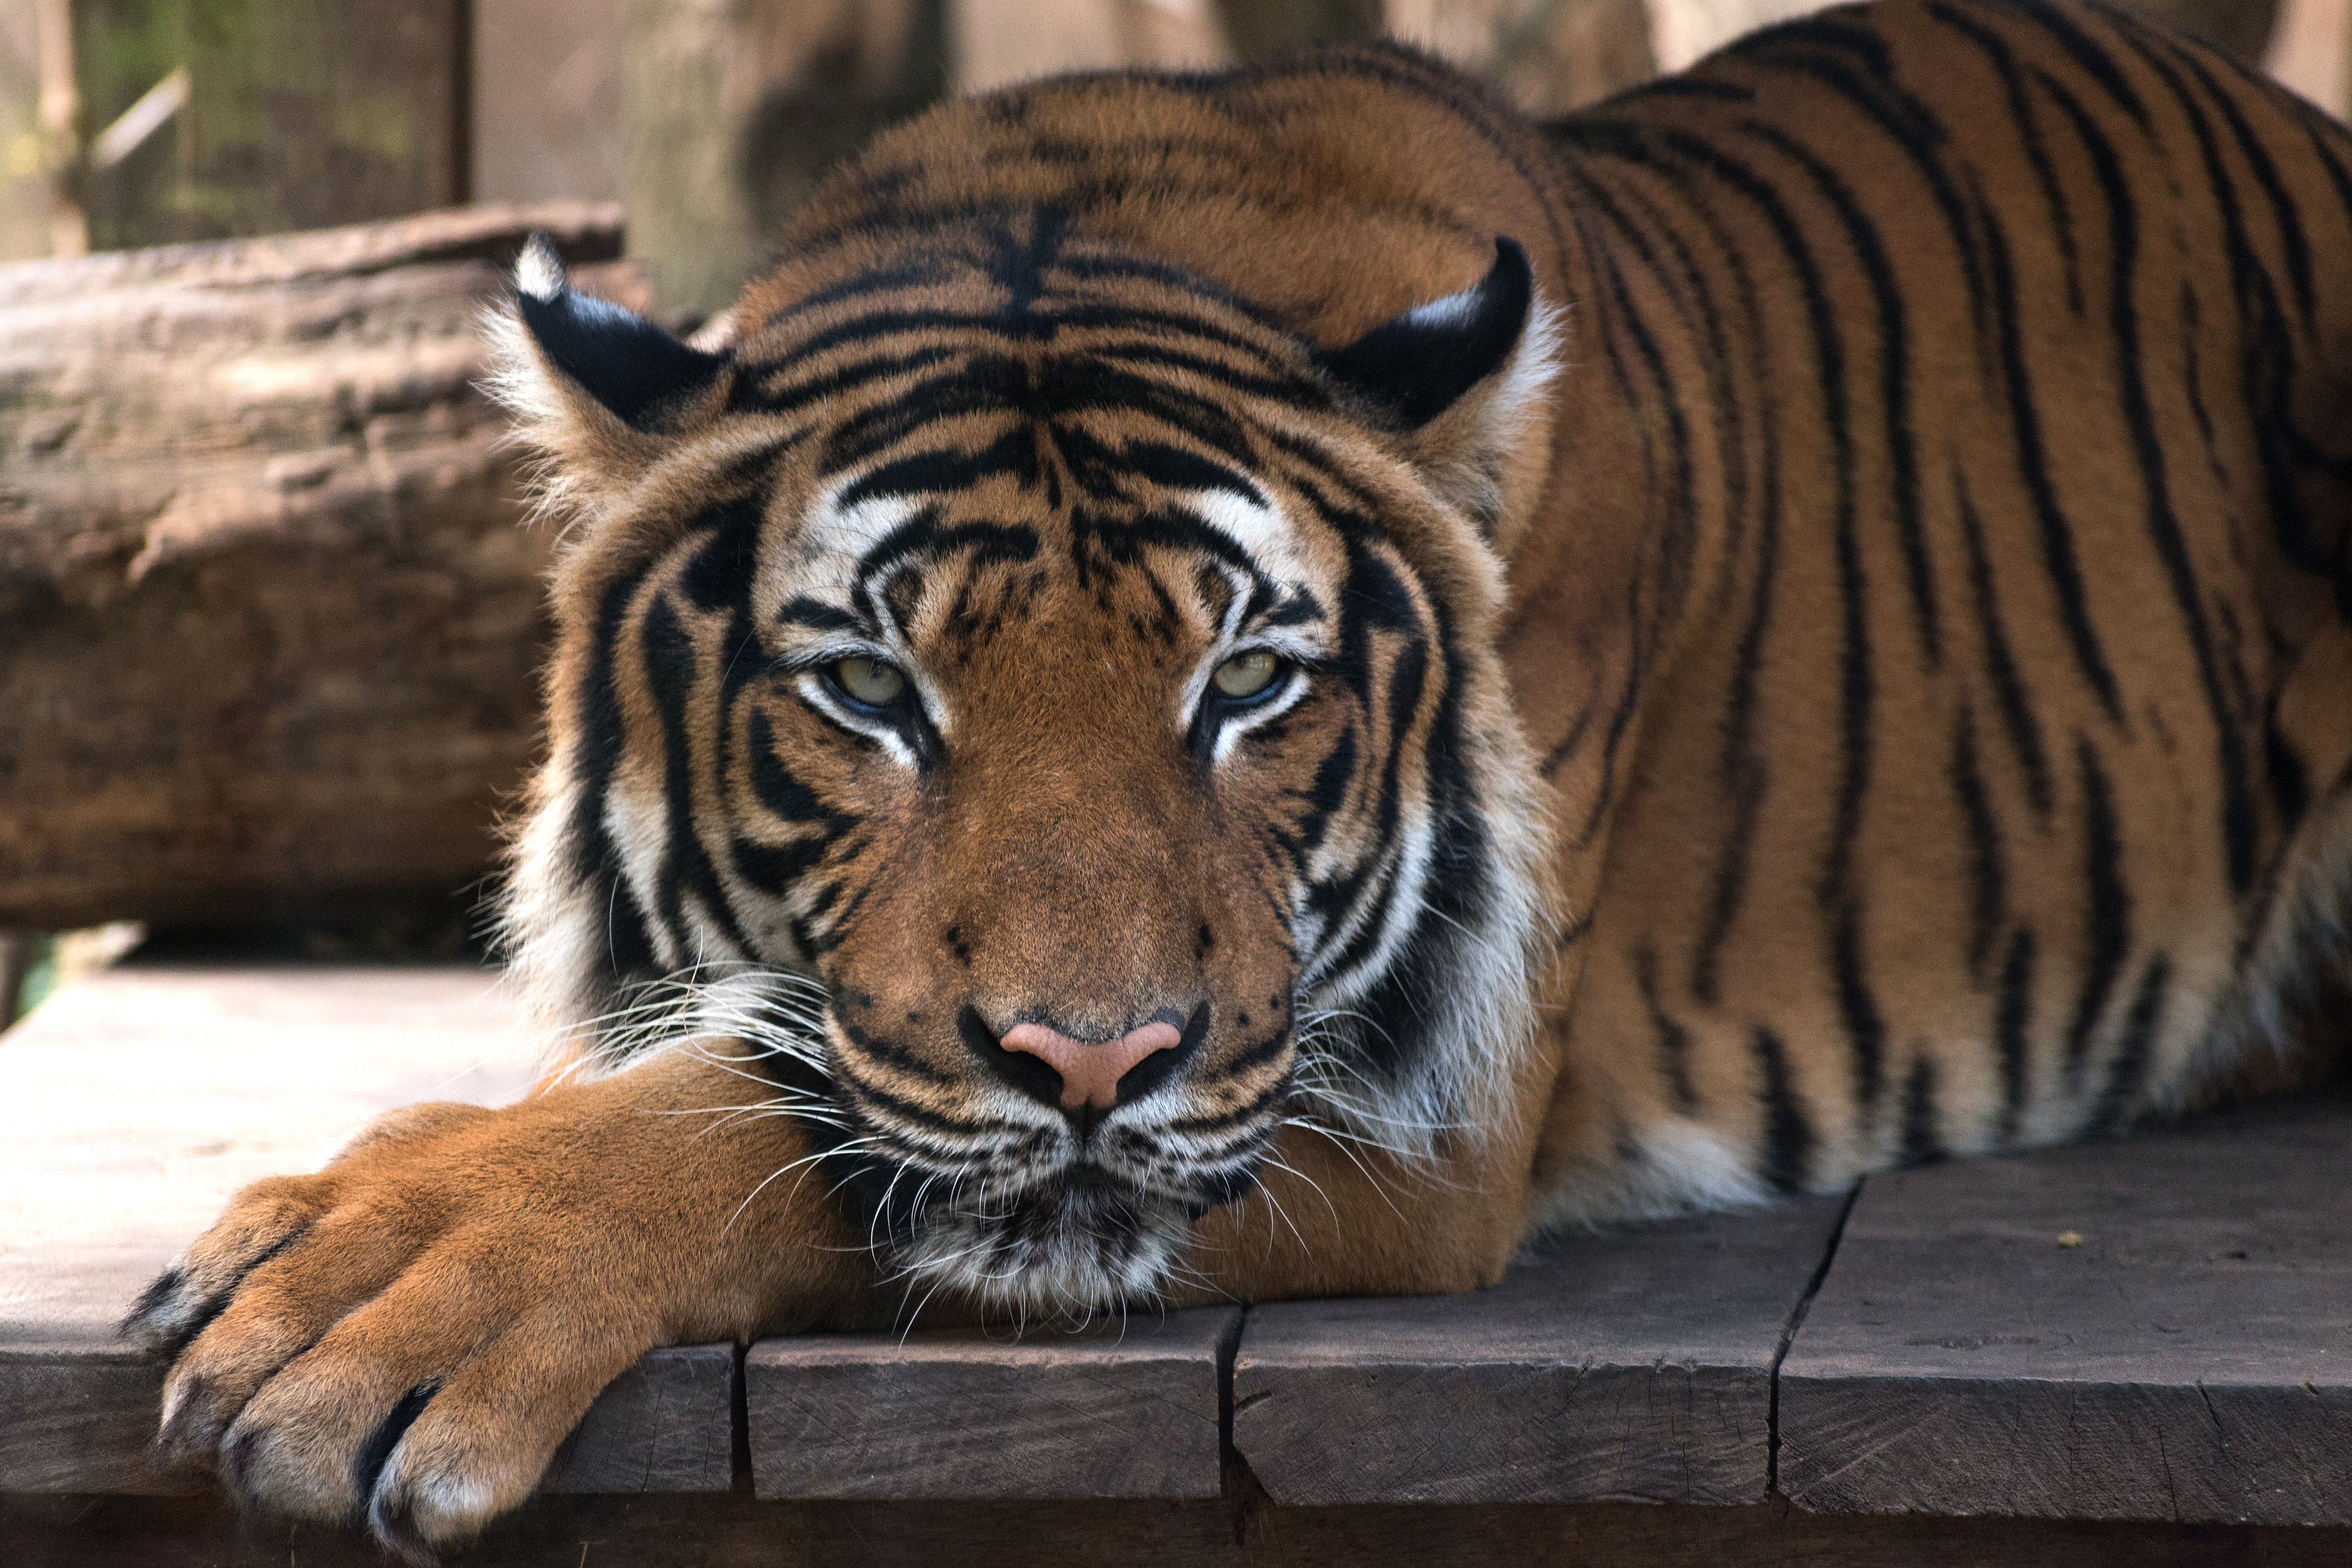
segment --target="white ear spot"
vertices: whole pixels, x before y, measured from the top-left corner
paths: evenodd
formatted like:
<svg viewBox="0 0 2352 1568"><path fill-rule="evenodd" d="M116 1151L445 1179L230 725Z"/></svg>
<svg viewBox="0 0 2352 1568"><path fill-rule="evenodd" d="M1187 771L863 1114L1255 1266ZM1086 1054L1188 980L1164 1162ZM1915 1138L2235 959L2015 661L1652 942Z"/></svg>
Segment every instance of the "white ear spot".
<svg viewBox="0 0 2352 1568"><path fill-rule="evenodd" d="M1408 311L1402 320L1415 327L1434 331L1456 328L1470 319L1479 301L1479 288L1474 287L1420 305Z"/></svg>
<svg viewBox="0 0 2352 1568"><path fill-rule="evenodd" d="M551 301L568 287L568 275L551 244L544 234L533 233L520 253L515 267L514 283L520 292L541 302Z"/></svg>

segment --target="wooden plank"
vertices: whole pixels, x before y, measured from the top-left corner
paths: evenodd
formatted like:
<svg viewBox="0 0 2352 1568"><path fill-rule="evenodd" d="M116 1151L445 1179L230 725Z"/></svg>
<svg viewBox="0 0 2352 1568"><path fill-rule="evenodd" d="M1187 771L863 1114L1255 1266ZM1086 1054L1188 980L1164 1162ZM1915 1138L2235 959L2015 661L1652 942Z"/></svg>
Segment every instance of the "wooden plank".
<svg viewBox="0 0 2352 1568"><path fill-rule="evenodd" d="M2251 1106L2172 1132L1870 1178L1781 1373L1780 1484L1801 1506L1822 1510L2352 1525L2352 1240L2344 1195L2352 1189L2352 1096L2339 1092Z"/></svg>
<svg viewBox="0 0 2352 1568"><path fill-rule="evenodd" d="M2352 1560L2352 1531L2341 1530L1804 1515L1780 1501L1733 1508L1651 1504L1387 1506L1285 1509L1216 1501L782 1502L735 1497L541 1498L492 1525L479 1543L454 1560L471 1568L831 1568L880 1564L952 1564L954 1568L1336 1568L1339 1565L1492 1568L1498 1564L1605 1564L1614 1568L2336 1568ZM352 1532L239 1517L215 1500L0 1496L0 1563L34 1568L385 1568L381 1552Z"/></svg>
<svg viewBox="0 0 2352 1568"><path fill-rule="evenodd" d="M0 1490L31 1493L101 1493L139 1496L182 1496L209 1491L211 1483L200 1475L155 1468L146 1448L155 1430L165 1366L144 1353L110 1340L41 1348L0 1345ZM723 1344L656 1350L607 1389L555 1458L540 1489L552 1493L724 1492L732 1480L732 1385L736 1369L736 1347Z"/></svg>
<svg viewBox="0 0 2352 1568"><path fill-rule="evenodd" d="M114 1325L139 1291L246 1182L279 1171L312 1168L347 1135L382 1110L425 1098L506 1102L527 1091L538 1072L533 1043L488 972L466 966L171 968L132 964L63 989L0 1041L0 1491L173 1494L202 1483L151 1471L144 1454L158 1411L163 1366L114 1337ZM656 1351L606 1391L549 1473L549 1490L725 1490L732 1478L733 1346Z"/></svg>
<svg viewBox="0 0 2352 1568"><path fill-rule="evenodd" d="M1549 1241L1487 1292L1421 1300L1313 1300L1251 1310L1234 1365L1233 1442L1276 1503L1560 1502L1611 1499L1719 1504L1759 1502L1767 1493L1770 1447L1771 1369L1786 1327L1827 1250L1843 1202L1816 1197L1765 1210Z"/></svg>
<svg viewBox="0 0 2352 1568"><path fill-rule="evenodd" d="M1220 1384L1222 1352L1240 1321L1237 1309L1211 1309L1105 1322L1076 1334L1049 1329L1015 1340L978 1331L931 1331L906 1335L815 1335L765 1340L751 1347L745 1367L749 1438L756 1492L766 1499L982 1499L1210 1498L1221 1490Z"/></svg>
<svg viewBox="0 0 2352 1568"><path fill-rule="evenodd" d="M619 252L618 206L542 202L299 234L0 267L0 924L40 931L131 919L205 929L409 907L456 919L454 892L492 868L496 805L520 784L541 747L549 531L528 529L509 416L480 388L489 365L481 317L512 292L509 268L531 230L543 228L575 264ZM579 266L582 288L644 298L635 263Z"/></svg>
<svg viewBox="0 0 2352 1568"><path fill-rule="evenodd" d="M726 1492L733 1482L735 1390L740 1370L739 1350L732 1342L655 1350L605 1389L551 1464L539 1489L547 1493Z"/></svg>

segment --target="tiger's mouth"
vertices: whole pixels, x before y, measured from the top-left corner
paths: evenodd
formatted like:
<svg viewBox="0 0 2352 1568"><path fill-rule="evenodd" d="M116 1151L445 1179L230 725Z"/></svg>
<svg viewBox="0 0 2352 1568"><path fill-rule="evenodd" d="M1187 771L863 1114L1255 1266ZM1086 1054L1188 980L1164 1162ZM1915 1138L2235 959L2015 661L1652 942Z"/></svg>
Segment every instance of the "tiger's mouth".
<svg viewBox="0 0 2352 1568"><path fill-rule="evenodd" d="M1174 1072L1098 1116L1076 1116L973 1079L963 1093L918 1102L898 1090L905 1078L870 1079L905 1060L872 1062L838 1017L842 994L814 977L762 964L703 974L679 987L685 1005L660 1031L669 1038L729 1039L775 1092L745 1112L792 1118L808 1135L811 1150L770 1180L803 1167L862 1232L887 1277L905 1281L911 1314L939 1291L997 1312L1075 1318L1125 1301L1152 1300L1182 1268L1181 1256L1197 1219L1254 1190L1299 1086L1298 1037L1287 1029L1257 1041L1262 1057L1280 1055L1272 1077L1244 1086L1218 1073Z"/></svg>
<svg viewBox="0 0 2352 1568"><path fill-rule="evenodd" d="M906 1280L912 1311L941 1289L995 1311L1079 1317L1120 1302L1153 1300L1175 1271L1195 1220L1252 1190L1280 1120L1270 1109L1237 1135L1226 1131L1214 1149L1186 1149L1181 1103L1150 1122L1111 1120L1076 1138L1061 1128L994 1127L961 1159L930 1147L914 1147L887 1114L862 1104L838 1074L833 1082L849 1130L840 1142L855 1166L840 1188L893 1273Z"/></svg>
<svg viewBox="0 0 2352 1568"><path fill-rule="evenodd" d="M891 1248L893 1260L908 1283L912 1311L935 1290L948 1289L997 1311L1070 1317L1158 1295L1175 1268L1194 1219L1213 1205L1204 1200L1122 1187L1097 1166L1075 1166L1013 1196L929 1205Z"/></svg>

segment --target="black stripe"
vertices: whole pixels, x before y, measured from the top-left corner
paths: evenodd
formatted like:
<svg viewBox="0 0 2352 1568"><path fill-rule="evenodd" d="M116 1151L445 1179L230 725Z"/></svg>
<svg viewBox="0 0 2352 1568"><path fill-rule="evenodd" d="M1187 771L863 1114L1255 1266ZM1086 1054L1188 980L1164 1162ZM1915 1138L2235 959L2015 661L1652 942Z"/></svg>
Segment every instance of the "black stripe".
<svg viewBox="0 0 2352 1568"><path fill-rule="evenodd" d="M2316 299L2311 248L2300 209L2283 181L2269 151L2242 114L2234 95L2225 89L2196 51L2173 45L2168 49L2175 62L2188 69L2204 88L2231 132L2232 137L2273 207L2299 316L2306 331L2314 331ZM2156 59L2149 61L2181 97L2184 108L2190 108L2190 100Z"/></svg>
<svg viewBox="0 0 2352 1568"><path fill-rule="evenodd" d="M1643 313L1614 254L1603 253L1598 259L1640 364L1655 394L1648 398L1629 385L1626 394L1634 405L1664 415L1669 445L1661 568L1657 576L1657 616L1662 622L1670 620L1684 586L1696 515L1696 470L1692 453L1688 413L1678 392L1658 335ZM1644 236L1603 195L1602 213L1616 222L1633 257L1643 263L1650 281L1664 292L1686 336L1697 323ZM1637 622L1633 635L1643 637L1647 628ZM1657 494L1659 487L1653 481L1648 493Z"/></svg>
<svg viewBox="0 0 2352 1568"><path fill-rule="evenodd" d="M1016 426L1003 432L987 447L975 450L943 448L917 453L881 463L844 489L836 504L845 510L872 500L966 490L993 478L1011 478L1025 489L1036 486L1040 471L1035 434L1025 426Z"/></svg>
<svg viewBox="0 0 2352 1568"><path fill-rule="evenodd" d="M1937 1070L1934 1058L1922 1055L1915 1058L1906 1080L1899 1163L1908 1166L1935 1163L1946 1157L1946 1150L1938 1131L1939 1121L1937 1100Z"/></svg>
<svg viewBox="0 0 2352 1568"><path fill-rule="evenodd" d="M2061 96L2060 104L2074 121L2108 201L2113 263L2111 310L2124 411L2147 491L2147 525L2188 628L2215 731L2222 790L2221 829L2232 891L2242 894L2251 885L2255 868L2258 826L2242 729L2226 700L2192 561L2169 495L2162 438L2149 400L2140 343L2135 279L2139 238L2137 215L2118 157L2105 137L2070 98ZM2209 154L2209 170L2219 179L2219 159ZM2183 94L2184 108L2199 120Z"/></svg>
<svg viewBox="0 0 2352 1568"><path fill-rule="evenodd" d="M1759 1096L1764 1121L1759 1174L1773 1189L1789 1194L1805 1188L1817 1135L1795 1095L1785 1049L1779 1037L1769 1028L1758 1027L1753 1035L1752 1048L1762 1079Z"/></svg>
<svg viewBox="0 0 2352 1568"><path fill-rule="evenodd" d="M1973 504L1961 467L1956 462L1952 469L1957 502L1968 552L1974 600L1984 642L1987 668L2010 741L2026 782L2028 796L2037 812L2045 816L2054 808L2054 795L2042 736L2008 638L1994 584L1980 519Z"/></svg>
<svg viewBox="0 0 2352 1568"><path fill-rule="evenodd" d="M703 956L685 914L685 899L690 892L704 908L732 951L719 956L746 957L750 952L699 836L695 788L698 763L686 719L702 659L667 596L656 596L640 624L641 659L662 730L665 835L651 868L655 920L678 952Z"/></svg>
<svg viewBox="0 0 2352 1568"><path fill-rule="evenodd" d="M1625 215L1621 225L1632 235L1650 234L1673 255L1674 269L1655 268L1660 279L1668 286L1681 317L1688 323L1694 315L1704 342L1704 363L1720 479L1726 489L1721 517L1725 526L1724 549L1734 559L1743 553L1749 505L1745 452L1746 399L1736 384L1733 372L1737 361L1720 309L1699 261L1681 232L1681 225L1665 215L1639 186L1630 185L1613 196L1603 184L1588 180L1587 193L1612 212L1620 211L1619 201L1638 210L1646 232ZM1718 225L1694 192L1681 193L1720 251L1730 248ZM1727 258L1738 271L1736 255Z"/></svg>
<svg viewBox="0 0 2352 1568"><path fill-rule="evenodd" d="M2077 664L2111 719L2122 720L2120 694L2090 619L2084 579L2074 551L2073 530L2058 501L2026 356L2023 328L2010 249L1998 216L1987 206L1982 209L2001 357L2020 465L2039 528L2044 560Z"/></svg>
<svg viewBox="0 0 2352 1568"><path fill-rule="evenodd" d="M2180 284L2179 341L2184 355L2183 387L2204 448L2209 470L2225 490L2231 488L2231 471L2221 454L2217 428L2203 394L2204 373L2200 341L2202 330L2202 314L2191 279L2184 277Z"/></svg>
<svg viewBox="0 0 2352 1568"><path fill-rule="evenodd" d="M1665 1012L1657 991L1654 950L1645 942L1634 953L1635 978L1656 1036L1658 1062L1676 1112L1685 1116L1696 1115L1699 1109L1699 1100L1690 1074L1690 1040L1687 1029Z"/></svg>
<svg viewBox="0 0 2352 1568"><path fill-rule="evenodd" d="M750 374L739 374L730 392L729 411L777 415L789 414L823 402L841 398L874 384L961 360L959 351L940 344L930 344L901 353L883 355L823 368L796 381L784 379L789 372L806 372L806 363L796 358L756 382Z"/></svg>
<svg viewBox="0 0 2352 1568"><path fill-rule="evenodd" d="M2122 878L2119 831L2109 782L2088 739L2078 739L2078 758L2084 794L2084 879L2086 896L2084 984L2068 1033L2064 1061L2070 1089L2078 1085L2100 1016L2126 958L2130 942L2130 900Z"/></svg>
<svg viewBox="0 0 2352 1568"><path fill-rule="evenodd" d="M2153 1062L2154 1047L2166 1001L2169 973L2168 956L2160 952L2149 958L2109 1065L2105 1086L2087 1124L2093 1131L2120 1131L2137 1109Z"/></svg>
<svg viewBox="0 0 2352 1568"><path fill-rule="evenodd" d="M1987 300L1980 258L1972 243L1967 207L1943 163L1942 153L1950 134L1930 104L1896 84L1892 51L1881 34L1818 14L1772 31L1773 54L1792 57L1773 62L1810 77L1833 89L1905 152L1943 217L1968 280L1971 319L1982 331Z"/></svg>
<svg viewBox="0 0 2352 1568"><path fill-rule="evenodd" d="M1745 163L1702 139L1682 132L1668 132L1661 139L1677 154L1737 190L1763 214L1801 284L1805 300L1836 482L1835 521L1843 629L1841 692L1844 763L1835 832L1820 890L1825 907L1844 897L1846 875L1869 779L1873 679L1864 603L1866 593L1856 535L1854 456L1847 393L1844 342L1822 271L1804 232L1772 184Z"/></svg>
<svg viewBox="0 0 2352 1568"><path fill-rule="evenodd" d="M1744 127L1802 165L1835 209L1872 289L1879 330L1880 386L1891 465L1896 528L1926 663L1932 670L1941 660L1941 630L1932 555L1925 534L1910 397L1908 327L1904 294L1884 239L1844 177L1812 152L1773 126L1753 121ZM1969 240L1966 217L1958 195L1932 151L1943 137L1942 128L1913 100L1904 99L1909 113L1898 113L1883 101L1889 89L1884 41L1861 29L1816 19L1774 30L1776 39L1814 46L1831 44L1866 53L1877 80L1816 58L1798 62L1802 73L1831 87L1903 150L1945 216L1968 279L1971 317L1982 331L1987 303L1980 258Z"/></svg>
<svg viewBox="0 0 2352 1568"><path fill-rule="evenodd" d="M1972 712L1964 705L1956 721L1950 781L1968 828L1972 890L1969 960L1971 973L1981 980L2006 916L2006 879L2000 832L1978 766Z"/></svg>
<svg viewBox="0 0 2352 1568"><path fill-rule="evenodd" d="M763 808L780 822L814 830L781 847L737 835L730 845L735 866L743 879L771 895L783 896L862 823L858 816L834 808L806 784L789 772L767 713L754 710L748 721L746 742L753 794Z"/></svg>
<svg viewBox="0 0 2352 1568"><path fill-rule="evenodd" d="M1695 997L1710 1007L1717 1002L1719 958L1744 899L1760 815L1769 786L1769 766L1755 744L1758 686L1774 603L1780 558L1781 498L1778 426L1769 416L1759 421L1761 472L1757 506L1754 563L1747 621L1742 629L1727 698L1718 778L1729 803L1731 826L1722 843L1706 922L1694 956L1692 987ZM1694 208L1715 238L1723 259L1732 273L1750 336L1760 341L1764 331L1763 311L1751 274L1712 209L1695 190L1689 194Z"/></svg>
<svg viewBox="0 0 2352 1568"><path fill-rule="evenodd" d="M1858 1120L1867 1127L1883 1091L1885 1030L1883 1017L1869 984L1862 944L1861 915L1857 904L1850 900L1839 908L1832 928L1832 965L1841 1018L1846 1031L1854 1076Z"/></svg>
<svg viewBox="0 0 2352 1568"><path fill-rule="evenodd" d="M2042 141L2029 94L2011 47L1998 34L1945 4L1930 4L1929 15L1974 41L1988 57L2002 81L2009 108L2047 206L2065 269L2067 297L2072 312L2080 317L2084 308L2072 215Z"/></svg>
<svg viewBox="0 0 2352 1568"><path fill-rule="evenodd" d="M626 725L614 686L614 666L618 644L637 596L644 590L649 568L641 568L615 578L602 595L590 637L589 653L575 692L576 716L569 754L576 803L565 833L570 877L604 913L605 937L604 962L607 983L615 986L656 978L662 969L635 889L622 874L620 853L604 824L612 777L627 745Z"/></svg>
<svg viewBox="0 0 2352 1568"><path fill-rule="evenodd" d="M2003 1088L1999 1138L2003 1145L2015 1143L2031 1091L2031 1057L2032 987L2036 960L2036 940L2032 929L2021 928L2013 934L2003 968L1996 1005L1995 1036Z"/></svg>
<svg viewBox="0 0 2352 1568"><path fill-rule="evenodd" d="M2043 0L2000 0L2005 8L2024 13L2039 25L2144 131L2150 125L2147 110L2112 57L2074 24L2067 15Z"/></svg>
<svg viewBox="0 0 2352 1568"><path fill-rule="evenodd" d="M775 619L779 626L794 626L818 631L853 630L861 628L862 624L856 616L803 594L788 601L777 612Z"/></svg>

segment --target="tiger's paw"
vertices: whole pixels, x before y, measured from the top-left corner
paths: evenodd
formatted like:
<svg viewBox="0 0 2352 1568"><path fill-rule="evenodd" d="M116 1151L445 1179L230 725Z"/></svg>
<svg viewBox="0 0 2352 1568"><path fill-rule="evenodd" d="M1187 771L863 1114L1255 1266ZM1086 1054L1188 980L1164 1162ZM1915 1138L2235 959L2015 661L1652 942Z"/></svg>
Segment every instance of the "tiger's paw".
<svg viewBox="0 0 2352 1568"><path fill-rule="evenodd" d="M414 1563L473 1537L490 1518L523 1501L599 1391L659 1339L659 1312L648 1309L642 1247L631 1249L625 1221L579 1188L562 1145L508 1121L515 1113L428 1105L387 1117L321 1173L265 1180L237 1195L222 1219L145 1292L124 1323L126 1334L176 1358L166 1381L156 1451L165 1463L211 1465L238 1500L262 1512L366 1527L388 1548Z"/></svg>

